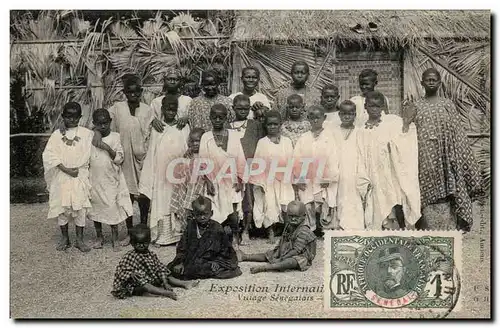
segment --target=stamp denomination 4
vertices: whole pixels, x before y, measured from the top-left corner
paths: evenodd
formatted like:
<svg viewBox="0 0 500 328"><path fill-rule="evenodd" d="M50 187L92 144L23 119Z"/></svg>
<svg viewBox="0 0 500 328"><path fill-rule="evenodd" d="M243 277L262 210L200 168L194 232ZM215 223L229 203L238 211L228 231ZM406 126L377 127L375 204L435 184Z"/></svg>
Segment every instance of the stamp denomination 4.
<svg viewBox="0 0 500 328"><path fill-rule="evenodd" d="M457 308L460 291L461 249L462 234L456 231L329 231L325 237L325 310L337 310L357 309L376 310L425 309L442 310L448 313Z"/></svg>

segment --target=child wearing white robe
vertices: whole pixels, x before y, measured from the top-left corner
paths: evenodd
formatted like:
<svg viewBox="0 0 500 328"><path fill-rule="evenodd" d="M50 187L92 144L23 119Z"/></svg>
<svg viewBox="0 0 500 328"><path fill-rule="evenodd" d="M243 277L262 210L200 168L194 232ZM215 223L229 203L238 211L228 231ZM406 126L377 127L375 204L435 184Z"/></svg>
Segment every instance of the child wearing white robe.
<svg viewBox="0 0 500 328"><path fill-rule="evenodd" d="M333 131L337 144L338 153L341 154L340 159L340 167L339 186L337 196L337 218L340 228L344 230L364 230L364 216L361 198L357 190L357 158L358 154L357 145L357 135L359 128L354 125L356 114L356 106L351 100L346 100L339 105L339 118L341 121Z"/></svg>
<svg viewBox="0 0 500 328"><path fill-rule="evenodd" d="M326 117L323 106L313 106L309 108L307 117L311 125L311 130L302 135L298 140L294 149L294 157L295 165L294 176L299 182L297 188L300 201L306 204L308 224L312 231L316 231L316 212L320 212L320 224L322 229L335 229L335 209L337 206L337 194L339 175L339 155L337 151L338 146L333 134L330 130L322 128ZM309 163L308 167L304 167L304 163ZM305 178L308 182L301 182Z"/></svg>
<svg viewBox="0 0 500 328"><path fill-rule="evenodd" d="M263 227L267 229L270 243L274 243L274 225L279 222L284 223L283 215L286 211L287 204L296 199L292 185L293 157L293 147L291 139L281 135L280 131L281 127L281 116L277 110L272 110L265 113L265 124L267 136L258 141L254 157L254 163L256 159L264 162L266 166L264 173L256 176L251 175L249 182L254 184L254 203L253 214L255 226L258 228ZM276 167L281 168L287 167L287 174L281 173L272 174L271 166L274 161ZM251 166L255 166L253 162Z"/></svg>
<svg viewBox="0 0 500 328"><path fill-rule="evenodd" d="M212 201L214 214L212 219L226 226L230 227L231 231L227 230L231 235L234 247L238 247L239 241L239 222L243 216L242 210L243 190L243 185L242 180L246 165L245 157L238 132L227 128L228 110L223 104L214 104L210 111L210 118L212 130L204 133L200 142L199 158L208 160L213 165L213 169L207 173L208 179L212 182L213 190L206 190L206 197Z"/></svg>
<svg viewBox="0 0 500 328"><path fill-rule="evenodd" d="M49 209L47 217L51 219L56 218L61 229L62 237L56 248L60 251L67 249L71 246L68 231L69 220L74 219L77 239L74 246L84 253L90 251L90 247L83 242L83 234L87 212L91 208L90 195L89 164L90 160L93 132L85 127L77 126L82 114L81 106L75 102L69 102L64 106L62 114L65 129L53 131L42 154L45 179L49 193Z"/></svg>
<svg viewBox="0 0 500 328"><path fill-rule="evenodd" d="M385 104L384 96L378 92L374 91L367 94L365 105L369 118L365 124L365 128L361 128L357 135L358 159L357 173L358 177L358 191L365 204L364 214L365 220L365 228L370 229L395 229L402 228L397 219L395 205L402 205L405 225L413 226L420 217L420 195L418 175L418 164L416 131L414 125L410 126L410 131L404 135L402 131L403 122L400 117L392 114L382 115Z"/></svg>
<svg viewBox="0 0 500 328"><path fill-rule="evenodd" d="M91 203L92 207L89 213L89 217L94 223L97 239L94 248L102 248L104 242L102 232L102 223L110 225L112 233L111 238L113 248L115 251L119 250L118 239L118 224L122 222L133 215L133 211L132 204L129 197L129 193L121 166L124 156L119 134L115 132L110 131L111 118L108 111L104 109L96 109L93 114L94 136L90 164L90 180L92 188L91 197Z"/></svg>
<svg viewBox="0 0 500 328"><path fill-rule="evenodd" d="M177 127L177 122L175 118L178 112L178 98L174 95L168 95L162 99L162 114L165 124L163 132L152 131L148 150L142 171L139 186L139 191L151 200L151 210L149 222L149 227L151 230L153 243L158 246L172 244L178 242L181 236L179 229L175 228L177 224L175 215L171 215L170 206L172 197L172 193L175 187L173 179L173 167L169 167L170 163L174 160L181 158L188 149L187 144L189 133L189 127L187 124L181 131Z"/></svg>

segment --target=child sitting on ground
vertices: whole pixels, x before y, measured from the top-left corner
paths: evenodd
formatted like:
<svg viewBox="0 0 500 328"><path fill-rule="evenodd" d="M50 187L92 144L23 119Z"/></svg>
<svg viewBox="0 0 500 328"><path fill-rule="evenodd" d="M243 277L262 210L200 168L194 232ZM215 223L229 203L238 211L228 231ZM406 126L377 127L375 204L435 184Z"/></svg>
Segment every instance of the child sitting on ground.
<svg viewBox="0 0 500 328"><path fill-rule="evenodd" d="M265 253L250 254L246 254L241 251L237 252L240 261L259 262L268 262L268 264L251 267L250 272L253 274L261 272L275 271L296 270L305 271L311 266L316 254L316 238L314 234L305 222L306 212L305 205L299 201L293 201L288 204L285 228L278 245L273 249Z"/></svg>
<svg viewBox="0 0 500 328"><path fill-rule="evenodd" d="M64 125L63 133L59 129L53 132L49 139L42 155L43 159L44 175L49 193L49 208L48 215L49 219L57 218L62 234L61 239L57 246L58 251L66 250L71 246L68 231L68 223L70 219L74 220L76 227L76 233L77 239L74 246L84 253L90 251L90 247L85 244L83 240L84 227L88 209L91 208L90 197L90 191L89 166L93 135L92 130L77 125L82 116L81 106L75 102L70 102L63 106L62 117Z"/></svg>
<svg viewBox="0 0 500 328"><path fill-rule="evenodd" d="M166 265L160 262L157 255L149 250L149 246L151 241L151 230L144 224L138 224L131 229L130 234L130 240L133 250L129 251L125 255L120 261L116 269L111 294L117 298L121 299L132 296L141 296L147 293L166 297L177 300L177 296L173 291L172 286L189 289L198 285L200 281L182 281L171 276L169 271Z"/></svg>
<svg viewBox="0 0 500 328"><path fill-rule="evenodd" d="M133 215L133 209L125 179L121 166L123 162L124 156L119 134L110 130L111 118L109 112L105 109L96 109L93 114L94 136L92 143L92 152L90 162L90 180L92 188L91 191L91 203L92 207L89 213L89 217L94 221L94 225L96 232L97 240L93 247L99 249L103 247L102 223L107 224L111 226L111 239L113 248L115 251L119 250L118 235L118 224L129 218Z"/></svg>

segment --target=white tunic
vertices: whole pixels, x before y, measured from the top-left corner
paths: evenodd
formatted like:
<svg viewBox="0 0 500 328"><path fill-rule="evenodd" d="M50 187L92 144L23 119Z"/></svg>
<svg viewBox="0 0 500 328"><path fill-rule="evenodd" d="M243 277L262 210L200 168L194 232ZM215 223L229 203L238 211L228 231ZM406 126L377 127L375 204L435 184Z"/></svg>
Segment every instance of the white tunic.
<svg viewBox="0 0 500 328"><path fill-rule="evenodd" d="M133 209L125 179L121 166L123 162L124 156L119 134L115 132L111 132L108 136L102 138L103 142L116 152L116 157L112 159L107 151L93 146L90 161L90 180L92 188L91 199L92 208L89 212L89 216L92 220L106 224L115 225L123 221L128 217L133 215Z"/></svg>

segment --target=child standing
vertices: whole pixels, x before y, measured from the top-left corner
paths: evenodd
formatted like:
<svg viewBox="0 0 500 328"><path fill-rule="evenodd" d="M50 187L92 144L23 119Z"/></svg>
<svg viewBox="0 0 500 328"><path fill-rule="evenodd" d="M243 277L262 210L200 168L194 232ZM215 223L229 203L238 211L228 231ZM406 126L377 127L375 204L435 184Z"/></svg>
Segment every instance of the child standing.
<svg viewBox="0 0 500 328"><path fill-rule="evenodd" d="M171 276L170 271L165 264L159 260L157 255L149 250L149 245L151 241L151 231L145 224L139 224L132 228L130 232L130 237L133 250L129 251L125 255L120 261L116 269L111 294L115 297L121 299L132 296L141 296L147 293L154 295L164 296L172 299L177 300L177 296L173 291L172 286L189 289L198 285L200 281L182 281Z"/></svg>
<svg viewBox="0 0 500 328"><path fill-rule="evenodd" d="M306 117L304 109L304 102L301 96L296 94L292 94L287 98L286 119L281 126L281 134L286 137L290 138L293 146L294 146L300 136L310 130L311 128L310 124Z"/></svg>
<svg viewBox="0 0 500 328"><path fill-rule="evenodd" d="M325 229L332 229L336 227L334 223L339 173L339 155L336 150L338 146L333 135L330 130L322 128L326 117L323 106L311 106L308 111L308 119L311 125L311 130L302 135L297 142L294 150L295 168L295 172L294 176L300 181L305 179L310 180L306 183L301 181L297 186L300 201L306 204L308 224L312 231L316 231L316 213L320 213L320 228ZM303 160L311 160L315 160L309 164L307 171L302 166Z"/></svg>
<svg viewBox="0 0 500 328"><path fill-rule="evenodd" d="M187 218L191 215L192 207L192 202L197 199L200 195L207 193L213 196L214 194L214 187L212 183L205 175L196 177L195 181L191 181L192 178L193 168L199 158L200 141L205 131L200 128L195 128L190 131L188 143L188 149L183 157L189 160L189 164L181 166L176 172L179 172L178 179L184 179L184 182L175 184L171 202L171 213L177 217L175 221L179 224L175 226L175 230L178 235L183 233L187 223Z"/></svg>
<svg viewBox="0 0 500 328"><path fill-rule="evenodd" d="M337 197L337 217L340 228L344 230L364 230L364 226L363 209L361 199L357 191L357 168L356 164L358 160L357 145L357 136L359 128L354 125L356 117L356 106L351 100L346 100L341 103L339 107L339 115L341 122L334 132L337 144L338 153L341 154L340 159L340 172L339 187Z"/></svg>
<svg viewBox="0 0 500 328"><path fill-rule="evenodd" d="M83 242L83 235L87 211L91 207L90 198L90 192L89 165L93 135L92 130L77 125L82 116L81 106L75 102L70 102L63 106L62 116L64 125L64 133L59 130L54 131L48 141L43 154L44 175L49 193L49 204L48 219L57 218L62 235L56 249L60 251L68 249L70 245L68 230L69 219L74 219L77 239L74 246L84 253L90 251L90 247Z"/></svg>
<svg viewBox="0 0 500 328"><path fill-rule="evenodd" d="M290 201L294 200L294 192L291 181L291 176L293 168L293 163L289 167L290 174L277 173L270 171L271 166L283 168L288 166L289 161L293 156L293 150L292 141L288 137L281 135L281 116L278 111L272 110L265 113L265 127L268 135L258 141L254 158L266 162L266 170L264 174L254 176L250 176L249 182L254 185L254 199L253 216L256 228L263 227L267 229L270 243L275 243L274 224L279 222L283 222L283 214L286 213L286 206Z"/></svg>
<svg viewBox="0 0 500 328"><path fill-rule="evenodd" d="M325 110L326 119L325 120L325 128L331 129L339 126L340 122L339 113L337 105L340 97L339 90L337 86L330 84L324 86L321 92L321 105Z"/></svg>
<svg viewBox="0 0 500 328"><path fill-rule="evenodd" d="M187 150L187 141L189 134L189 126L184 126L181 130L177 128L177 122L176 118L178 110L178 100L177 96L168 94L162 100L162 120L166 124L162 133L152 130L149 147L144 164L139 185L139 192L151 200L151 210L149 224L152 234L153 242L156 246L173 244L179 240L181 235L175 232L178 223L174 221L176 217L171 215L170 208L171 199L175 184L168 175L167 170L171 161L181 158Z"/></svg>
<svg viewBox="0 0 500 328"><path fill-rule="evenodd" d="M103 247L102 223L110 225L112 233L111 238L114 251L119 250L118 237L118 224L129 218L133 215L133 211L132 204L129 197L129 193L121 166L123 162L124 156L119 134L110 130L111 118L108 111L104 109L96 109L93 114L94 136L92 143L92 150L90 162L90 180L92 188L92 195L91 200L92 208L89 213L89 217L94 221L94 225L96 232L97 240L93 247L99 249Z"/></svg>
<svg viewBox="0 0 500 328"><path fill-rule="evenodd" d="M231 123L231 129L238 133L242 146L246 160L252 159L254 156L258 141L265 135L261 122L249 118L251 100L248 96L241 94L234 97L233 106L236 117L235 121ZM243 214L243 231L241 240L241 244L244 245L249 242L249 235L248 231L253 218L253 206L254 200L253 189L253 185L249 183L245 184L244 193L242 204Z"/></svg>
<svg viewBox="0 0 500 328"><path fill-rule="evenodd" d="M214 187L213 195L207 191L207 197L214 203L214 219L223 224L230 226L232 233L235 249L238 245L239 215L241 208L241 203L243 198L242 191L243 187L242 180L245 168L245 157L238 132L227 128L228 110L223 104L215 104L210 111L210 119L212 127L212 131L205 132L202 137L200 145L200 158L210 160L214 168L208 175ZM235 168L227 165L231 162L235 163ZM228 173L232 178L227 177L228 168L232 169Z"/></svg>
<svg viewBox="0 0 500 328"><path fill-rule="evenodd" d="M359 86L361 91L361 95L355 96L350 99L356 106L357 111L355 125L361 127L368 119L368 114L366 111L364 106L366 98L367 93L374 91L376 86L378 83L378 74L375 70L371 69L365 69L360 72L359 78ZM384 111L385 115L389 113L389 103L388 98L384 96L385 102Z"/></svg>

